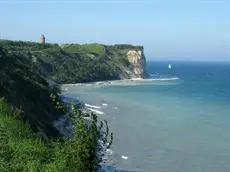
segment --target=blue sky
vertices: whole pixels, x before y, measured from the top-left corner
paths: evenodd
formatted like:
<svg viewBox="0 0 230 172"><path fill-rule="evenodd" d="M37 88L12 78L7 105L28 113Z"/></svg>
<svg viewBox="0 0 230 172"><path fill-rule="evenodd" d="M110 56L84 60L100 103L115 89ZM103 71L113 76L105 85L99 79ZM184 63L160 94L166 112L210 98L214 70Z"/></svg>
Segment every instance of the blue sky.
<svg viewBox="0 0 230 172"><path fill-rule="evenodd" d="M70 42L83 43L97 42L107 44L115 44L124 43L144 45L146 57L150 59L172 59L195 60L230 60L230 1L212 0L160 0L156 1L152 0L103 0L97 1L79 0L45 0L0 0L0 37L6 39L36 41L43 32L49 42L68 43Z"/></svg>

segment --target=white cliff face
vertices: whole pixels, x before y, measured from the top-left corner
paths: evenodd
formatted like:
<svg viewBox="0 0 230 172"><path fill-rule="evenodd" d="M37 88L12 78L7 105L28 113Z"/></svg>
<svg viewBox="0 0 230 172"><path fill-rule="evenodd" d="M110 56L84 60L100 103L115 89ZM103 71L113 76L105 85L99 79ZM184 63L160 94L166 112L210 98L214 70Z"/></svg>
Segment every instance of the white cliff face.
<svg viewBox="0 0 230 172"><path fill-rule="evenodd" d="M127 57L130 63L132 64L133 68L133 72L136 78L143 78L144 76L145 60L145 58L143 53L140 49L139 51L135 50L129 50L127 53Z"/></svg>

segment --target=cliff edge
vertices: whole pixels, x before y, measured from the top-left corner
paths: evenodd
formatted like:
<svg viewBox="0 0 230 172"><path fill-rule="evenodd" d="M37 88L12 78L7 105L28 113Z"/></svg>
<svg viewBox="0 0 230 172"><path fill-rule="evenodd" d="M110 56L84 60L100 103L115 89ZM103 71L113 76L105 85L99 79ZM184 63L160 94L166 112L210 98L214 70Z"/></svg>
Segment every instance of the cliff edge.
<svg viewBox="0 0 230 172"><path fill-rule="evenodd" d="M137 46L124 44L116 45L106 45L94 43L95 44L61 44L63 45L45 43L45 45L40 43L20 41L0 40L0 46L20 60L24 64L33 71L43 76L47 79L60 84L64 84L84 82L89 82L120 79L141 78L146 77L146 63L143 46Z"/></svg>
<svg viewBox="0 0 230 172"><path fill-rule="evenodd" d="M121 53L117 56L123 56L128 60L129 64L127 65L121 64L121 70L122 72L120 76L121 79L134 78L145 78L147 74L146 71L146 61L144 53L144 49L143 46L124 45L115 45L111 47L111 49L115 49L115 54L113 54L113 57L116 57L116 53Z"/></svg>

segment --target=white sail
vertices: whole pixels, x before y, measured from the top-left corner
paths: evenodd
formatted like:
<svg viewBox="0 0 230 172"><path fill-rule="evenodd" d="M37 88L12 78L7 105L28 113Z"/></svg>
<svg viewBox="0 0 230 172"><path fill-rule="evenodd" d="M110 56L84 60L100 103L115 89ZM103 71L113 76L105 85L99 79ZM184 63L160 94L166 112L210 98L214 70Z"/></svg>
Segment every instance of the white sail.
<svg viewBox="0 0 230 172"><path fill-rule="evenodd" d="M169 63L168 68L171 69L171 64L170 65Z"/></svg>

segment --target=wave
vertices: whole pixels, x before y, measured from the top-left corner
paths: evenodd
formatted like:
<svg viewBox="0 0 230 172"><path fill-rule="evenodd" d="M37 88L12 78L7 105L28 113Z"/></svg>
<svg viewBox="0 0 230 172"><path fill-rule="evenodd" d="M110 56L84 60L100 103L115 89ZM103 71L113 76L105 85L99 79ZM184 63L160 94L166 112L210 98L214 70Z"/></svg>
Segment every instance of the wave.
<svg viewBox="0 0 230 172"><path fill-rule="evenodd" d="M115 81L110 82L109 84L113 84L111 85L118 83L135 83L144 82L159 81L169 81L176 80L180 80L180 78L178 77L160 77L162 78L158 77L160 78L147 78L145 79L141 78L137 78L127 79Z"/></svg>
<svg viewBox="0 0 230 172"><path fill-rule="evenodd" d="M99 106L91 105L89 104L85 104L86 107L97 109L101 109L101 107Z"/></svg>
<svg viewBox="0 0 230 172"><path fill-rule="evenodd" d="M148 74L148 75L153 77L156 76L161 76L157 74Z"/></svg>
<svg viewBox="0 0 230 172"><path fill-rule="evenodd" d="M145 81L169 81L176 80L180 80L180 78L178 77L167 77L169 78L165 77L167 78L156 78L142 79Z"/></svg>
<svg viewBox="0 0 230 172"><path fill-rule="evenodd" d="M96 113L96 114L103 115L104 113L104 112L90 108L86 108L89 110Z"/></svg>
<svg viewBox="0 0 230 172"><path fill-rule="evenodd" d="M132 86L148 84L158 84L158 82L176 81L181 79L178 77L165 77L163 78L148 78L144 79L140 78L127 79L121 80L111 81L107 83L108 82L104 82L104 84L102 85L100 85L100 87L111 86ZM169 83L168 83L166 84L171 84Z"/></svg>
<svg viewBox="0 0 230 172"><path fill-rule="evenodd" d="M122 155L121 158L125 160L129 159L128 158L128 156Z"/></svg>

